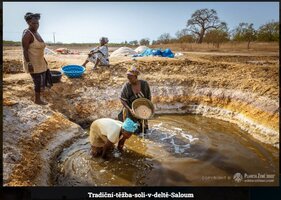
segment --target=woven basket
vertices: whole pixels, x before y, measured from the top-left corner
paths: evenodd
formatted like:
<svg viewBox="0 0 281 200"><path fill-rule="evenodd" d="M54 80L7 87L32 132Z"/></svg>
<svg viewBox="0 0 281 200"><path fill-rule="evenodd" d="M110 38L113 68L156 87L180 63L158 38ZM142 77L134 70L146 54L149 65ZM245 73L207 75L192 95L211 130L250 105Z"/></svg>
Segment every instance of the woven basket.
<svg viewBox="0 0 281 200"><path fill-rule="evenodd" d="M134 101L133 100L132 107L133 112L134 110L135 116L136 118L144 120L150 119L154 116L154 112L155 112L154 106L151 101L145 98L139 98ZM140 106L144 106L150 110L151 112L150 116L146 116L138 115L138 112L136 112L137 110Z"/></svg>

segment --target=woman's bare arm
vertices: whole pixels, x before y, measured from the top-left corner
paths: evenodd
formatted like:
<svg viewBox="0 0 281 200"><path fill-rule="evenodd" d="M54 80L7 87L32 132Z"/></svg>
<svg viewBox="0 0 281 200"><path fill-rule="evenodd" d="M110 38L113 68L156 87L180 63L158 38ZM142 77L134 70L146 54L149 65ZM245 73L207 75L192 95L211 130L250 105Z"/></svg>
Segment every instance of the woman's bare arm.
<svg viewBox="0 0 281 200"><path fill-rule="evenodd" d="M30 62L29 55L28 57L28 52L29 46L33 39L32 35L28 32L26 32L22 39L23 53L25 61L29 63L28 66L28 71L31 73L35 72L34 71L34 69L31 63Z"/></svg>
<svg viewBox="0 0 281 200"><path fill-rule="evenodd" d="M107 139L107 141L105 145L103 146L102 157L103 158L105 159L106 157L106 152L109 150L107 149L111 149L109 148L114 144Z"/></svg>
<svg viewBox="0 0 281 200"><path fill-rule="evenodd" d="M120 98L122 105L126 108L133 114L133 110L131 109L127 103L127 102Z"/></svg>
<svg viewBox="0 0 281 200"><path fill-rule="evenodd" d="M26 62L30 62L29 58L28 53L29 46L32 41L32 37L33 38L31 34L28 32L26 32L22 39L23 52L24 58Z"/></svg>

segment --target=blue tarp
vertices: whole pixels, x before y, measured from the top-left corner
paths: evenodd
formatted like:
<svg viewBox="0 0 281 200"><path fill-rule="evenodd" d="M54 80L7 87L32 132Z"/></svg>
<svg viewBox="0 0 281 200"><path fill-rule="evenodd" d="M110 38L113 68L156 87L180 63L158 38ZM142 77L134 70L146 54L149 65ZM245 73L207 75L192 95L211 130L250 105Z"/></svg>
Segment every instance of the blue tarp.
<svg viewBox="0 0 281 200"><path fill-rule="evenodd" d="M154 56L167 57L174 58L174 55L170 49L168 48L163 51L160 50L162 49L151 49L150 48L146 49L143 53L139 54L133 55L133 57L139 57L150 56Z"/></svg>

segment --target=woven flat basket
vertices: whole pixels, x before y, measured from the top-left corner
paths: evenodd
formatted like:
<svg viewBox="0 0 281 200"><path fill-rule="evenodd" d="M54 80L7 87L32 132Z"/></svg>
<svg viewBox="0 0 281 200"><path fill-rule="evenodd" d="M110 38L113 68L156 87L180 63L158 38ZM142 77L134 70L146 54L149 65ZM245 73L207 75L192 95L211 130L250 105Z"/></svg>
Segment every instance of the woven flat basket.
<svg viewBox="0 0 281 200"><path fill-rule="evenodd" d="M133 112L134 110L135 116L136 118L144 120L150 119L154 116L155 110L154 106L151 101L145 98L139 98L134 101L133 100L132 107Z"/></svg>

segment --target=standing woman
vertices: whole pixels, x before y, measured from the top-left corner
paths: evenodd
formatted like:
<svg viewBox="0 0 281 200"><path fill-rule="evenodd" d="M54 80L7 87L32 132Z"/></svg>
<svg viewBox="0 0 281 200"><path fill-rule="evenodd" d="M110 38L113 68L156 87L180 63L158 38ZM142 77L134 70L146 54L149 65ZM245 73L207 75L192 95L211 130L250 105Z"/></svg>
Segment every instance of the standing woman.
<svg viewBox="0 0 281 200"><path fill-rule="evenodd" d="M44 89L50 79L47 76L48 64L44 57L44 50L46 46L43 40L37 31L39 27L40 14L37 13L35 14L27 12L24 17L29 27L24 30L22 38L23 56L23 64L25 72L30 74L33 80L34 84L35 95L34 102L37 104L44 105L49 104L41 100L40 95L41 89ZM52 83L49 84L52 85Z"/></svg>
<svg viewBox="0 0 281 200"><path fill-rule="evenodd" d="M141 120L138 119L134 117L134 113L132 109L132 105L133 101L139 98L146 98L150 100L151 100L151 93L149 85L147 81L138 79L138 76L140 73L135 66L132 66L126 73L128 81L123 85L120 97L121 102L124 107L123 108L123 109L120 114L119 112L118 118L120 121L124 121L127 117L130 118L136 122L139 122L140 125L138 131L137 129L136 133L140 133L142 129L142 125ZM144 131L146 133L148 129L148 122L149 121L145 120L145 124Z"/></svg>

